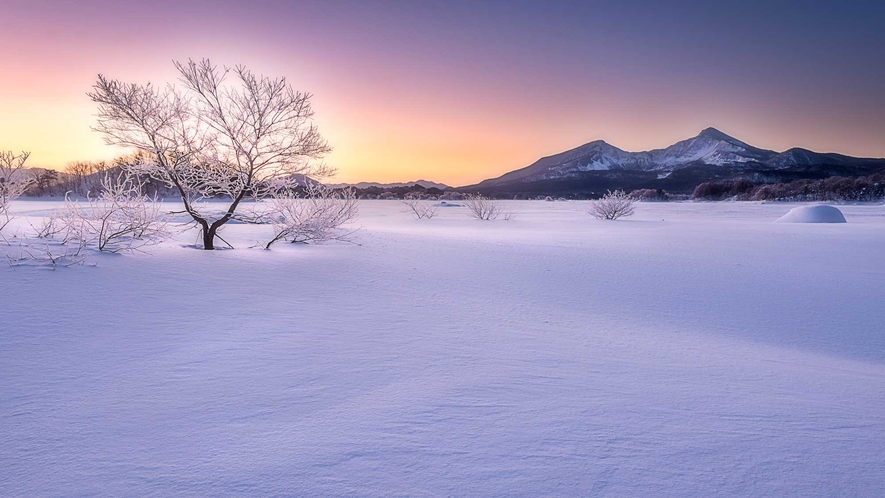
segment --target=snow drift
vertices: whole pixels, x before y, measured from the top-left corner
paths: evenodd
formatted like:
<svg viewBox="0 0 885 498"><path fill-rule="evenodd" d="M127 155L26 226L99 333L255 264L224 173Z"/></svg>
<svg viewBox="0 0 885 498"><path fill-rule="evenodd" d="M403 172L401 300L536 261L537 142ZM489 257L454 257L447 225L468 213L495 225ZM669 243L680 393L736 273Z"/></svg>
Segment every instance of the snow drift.
<svg viewBox="0 0 885 498"><path fill-rule="evenodd" d="M846 219L840 210L832 206L824 205L812 205L794 208L785 215L775 221L779 223L846 223Z"/></svg>
<svg viewBox="0 0 885 498"><path fill-rule="evenodd" d="M194 251L195 231L183 232L144 253L96 255L97 266L45 270L4 265L0 248L0 469L0 497L75 496L562 497L881 496L885 485L885 307L871 305L871 296L881 295L885 220L880 205L844 205L852 230L809 230L770 223L785 211L783 205L747 203L639 203L630 223L594 223L581 202L500 201L517 219L477 223L464 207L442 209L432 220L414 220L398 201L360 201L359 244L281 244L269 251L250 247L274 233L272 227L245 223L227 226L223 235L237 250ZM16 200L11 234L40 222L51 201Z"/></svg>

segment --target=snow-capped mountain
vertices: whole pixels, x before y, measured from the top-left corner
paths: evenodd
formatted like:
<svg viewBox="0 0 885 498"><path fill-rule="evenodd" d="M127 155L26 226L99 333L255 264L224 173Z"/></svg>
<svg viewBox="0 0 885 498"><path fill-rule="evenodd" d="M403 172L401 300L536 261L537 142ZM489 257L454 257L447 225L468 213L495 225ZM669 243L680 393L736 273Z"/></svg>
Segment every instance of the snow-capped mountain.
<svg viewBox="0 0 885 498"><path fill-rule="evenodd" d="M796 148L781 152L758 148L730 136L714 128L707 128L694 137L676 143L666 148L639 152L628 152L600 140L591 142L571 150L543 158L528 166L463 189L532 190L524 187L531 184L558 185L556 190L569 190L564 182L607 179L618 180L630 179L629 185L642 184L642 188L654 188L648 181L664 179L682 170L691 170L675 176L695 180L705 181L741 171L770 173L770 177L778 177L796 169L802 170L806 176L829 176L845 170L850 175L854 170L863 171L885 168L885 159L862 159L836 154L824 154ZM819 174L812 174L817 166ZM595 180L594 185L605 183Z"/></svg>
<svg viewBox="0 0 885 498"><path fill-rule="evenodd" d="M677 169L689 164L696 163L719 165L763 161L777 153L769 150L759 149L727 135L713 128L707 128L695 137L676 143L666 148L636 154L641 157L647 158L649 169L655 170L668 169Z"/></svg>

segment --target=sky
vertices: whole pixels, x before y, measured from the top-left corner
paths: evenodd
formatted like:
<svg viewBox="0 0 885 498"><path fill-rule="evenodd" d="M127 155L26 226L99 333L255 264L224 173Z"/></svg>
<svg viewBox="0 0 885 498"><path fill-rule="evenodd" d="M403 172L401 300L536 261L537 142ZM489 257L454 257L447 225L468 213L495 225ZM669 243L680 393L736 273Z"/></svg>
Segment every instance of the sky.
<svg viewBox="0 0 885 498"><path fill-rule="evenodd" d="M664 147L711 126L758 147L779 150L795 147L867 157L885 157L885 2L859 1L554 1L393 1L98 1L0 1L0 150L30 150L30 166L61 168L70 161L109 159L125 151L106 146L94 127L96 108L86 95L99 73L127 82L164 84L177 81L172 61L207 58L220 65L243 64L264 76L285 76L295 89L312 93L317 125L334 149L324 162L338 169L337 182L434 180L456 186L474 183L527 165L541 158L600 138L629 152Z"/></svg>

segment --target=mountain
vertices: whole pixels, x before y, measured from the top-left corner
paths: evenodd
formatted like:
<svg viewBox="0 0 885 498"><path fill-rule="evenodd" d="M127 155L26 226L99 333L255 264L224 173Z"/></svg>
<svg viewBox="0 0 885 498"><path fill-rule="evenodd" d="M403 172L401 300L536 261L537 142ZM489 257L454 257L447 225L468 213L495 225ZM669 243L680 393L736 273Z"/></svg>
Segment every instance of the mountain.
<svg viewBox="0 0 885 498"><path fill-rule="evenodd" d="M588 193L604 191L608 189L661 188L674 192L689 192L697 185L706 181L742 178L761 183L793 180L803 178L824 178L830 176L854 176L866 174L885 168L885 159L864 159L829 153L818 153L804 149L794 148L780 153L755 147L730 136L714 128L707 128L695 137L678 142L666 148L640 152L628 152L600 140L554 155L542 158L528 166L476 184L459 188L468 191L531 193Z"/></svg>
<svg viewBox="0 0 885 498"><path fill-rule="evenodd" d="M322 185L321 183L306 175L298 173L289 175L288 180L292 185L301 187L316 186Z"/></svg>
<svg viewBox="0 0 885 498"><path fill-rule="evenodd" d="M450 186L440 183L424 180L423 179L410 182L395 183L362 182L354 184L343 183L339 184L330 184L329 186L334 188L349 187L354 187L358 189L362 189L374 187L385 189L403 187L410 187L418 184L426 189L433 188L443 190L451 188Z"/></svg>

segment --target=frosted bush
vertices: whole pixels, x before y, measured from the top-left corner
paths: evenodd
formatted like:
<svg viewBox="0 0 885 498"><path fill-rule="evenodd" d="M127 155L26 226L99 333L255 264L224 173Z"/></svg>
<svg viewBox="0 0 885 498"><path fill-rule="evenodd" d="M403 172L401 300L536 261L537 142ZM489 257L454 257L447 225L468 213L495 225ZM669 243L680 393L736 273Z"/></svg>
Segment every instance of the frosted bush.
<svg viewBox="0 0 885 498"><path fill-rule="evenodd" d="M411 197L407 196L402 202L407 208L407 212L411 214L416 219L430 219L434 217L438 214L438 206L429 201L423 201L415 197Z"/></svg>
<svg viewBox="0 0 885 498"><path fill-rule="evenodd" d="M132 250L159 242L168 236L166 229L167 221L161 212L161 201L141 193L140 184L136 183L130 178L122 176L113 179L107 176L102 182L102 191L97 197L89 197L84 204L66 197L64 206L38 230L38 237L50 237L54 235L61 235L63 244L75 244L84 248L92 248L102 252L119 252L125 250Z"/></svg>
<svg viewBox="0 0 885 498"><path fill-rule="evenodd" d="M480 194L468 194L463 204L468 208L470 216L480 220L496 220L502 213L497 201L484 196Z"/></svg>
<svg viewBox="0 0 885 498"><path fill-rule="evenodd" d="M291 193L280 194L268 201L268 209L265 215L269 220L274 230L274 237L264 246L268 249L275 243L283 240L293 243L321 242L332 240L345 240L354 230L344 227L354 221L358 213L355 191L351 189L337 191L318 184L312 184L307 187L303 196Z"/></svg>
<svg viewBox="0 0 885 498"><path fill-rule="evenodd" d="M591 202L591 206L588 212L596 218L602 220L616 220L623 217L628 217L634 215L634 206L636 201L628 196L624 191L620 190L613 191L609 191L600 199Z"/></svg>

